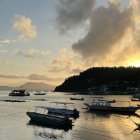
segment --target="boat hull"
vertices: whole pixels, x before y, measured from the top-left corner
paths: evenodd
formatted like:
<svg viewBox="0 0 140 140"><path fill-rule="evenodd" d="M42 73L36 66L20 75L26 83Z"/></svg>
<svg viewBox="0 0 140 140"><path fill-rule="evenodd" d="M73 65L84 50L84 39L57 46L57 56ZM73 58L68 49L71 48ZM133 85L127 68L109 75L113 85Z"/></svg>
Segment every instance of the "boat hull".
<svg viewBox="0 0 140 140"><path fill-rule="evenodd" d="M23 94L25 95L17 94L13 94L9 93L9 96L30 96L30 94Z"/></svg>
<svg viewBox="0 0 140 140"><path fill-rule="evenodd" d="M34 112L27 112L27 115L30 117L31 121L41 125L48 126L46 125L52 126L54 126L59 127L57 126L61 127L66 126L71 126L72 124L72 120L71 120L68 118L64 117L60 117L52 115L42 114Z"/></svg>

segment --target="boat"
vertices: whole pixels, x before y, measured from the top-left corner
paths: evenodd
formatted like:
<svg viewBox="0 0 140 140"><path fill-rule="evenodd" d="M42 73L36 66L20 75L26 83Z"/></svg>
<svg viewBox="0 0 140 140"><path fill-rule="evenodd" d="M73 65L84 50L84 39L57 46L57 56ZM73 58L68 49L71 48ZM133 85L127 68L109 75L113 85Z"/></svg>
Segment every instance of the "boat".
<svg viewBox="0 0 140 140"><path fill-rule="evenodd" d="M28 91L24 90L13 90L10 94L9 92L9 96L30 96L30 93Z"/></svg>
<svg viewBox="0 0 140 140"><path fill-rule="evenodd" d="M11 100L7 99L5 100L0 100L0 101L7 102L27 102L24 100Z"/></svg>
<svg viewBox="0 0 140 140"><path fill-rule="evenodd" d="M37 91L33 94L36 95L45 95L47 93L43 91Z"/></svg>
<svg viewBox="0 0 140 140"><path fill-rule="evenodd" d="M106 100L98 99L98 101L105 101L111 103L115 103L117 101L115 100Z"/></svg>
<svg viewBox="0 0 140 140"><path fill-rule="evenodd" d="M131 114L135 113L139 108L140 110L140 107L138 106L134 107L136 106L131 106L129 105L128 107L122 107L114 106L110 105L114 102L107 101L105 100L106 101L93 100L93 102L91 104L85 103L85 107L86 106L88 111L96 111L100 112L100 111L104 112L117 113ZM128 101L115 101L118 102L129 102L129 104L131 103Z"/></svg>
<svg viewBox="0 0 140 140"><path fill-rule="evenodd" d="M30 117L31 121L39 125L48 126L55 126L57 127L70 126L72 125L72 120L67 117L57 116L55 115L45 114L34 112L26 112L26 114Z"/></svg>
<svg viewBox="0 0 140 140"><path fill-rule="evenodd" d="M140 99L138 98L132 98L131 101L140 101Z"/></svg>
<svg viewBox="0 0 140 140"><path fill-rule="evenodd" d="M70 100L84 100L84 98L70 98Z"/></svg>
<svg viewBox="0 0 140 140"><path fill-rule="evenodd" d="M66 116L76 118L79 116L79 111L78 110L74 108L74 106L72 107L75 109L71 110L73 109L69 109L68 110L67 105L75 105L73 104L75 103L71 103L59 102L49 102L52 103L56 104L57 107L53 107L41 106L36 106L40 108L47 109L48 110L48 114L52 114L62 116ZM63 105L63 107L58 107L58 105Z"/></svg>

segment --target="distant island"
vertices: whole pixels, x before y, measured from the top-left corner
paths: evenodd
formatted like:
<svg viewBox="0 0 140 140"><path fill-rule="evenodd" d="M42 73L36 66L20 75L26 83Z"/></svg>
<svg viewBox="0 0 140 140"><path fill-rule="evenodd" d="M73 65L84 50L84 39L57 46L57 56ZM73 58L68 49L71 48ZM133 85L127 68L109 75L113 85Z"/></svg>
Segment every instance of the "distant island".
<svg viewBox="0 0 140 140"><path fill-rule="evenodd" d="M0 86L0 91L5 91L8 90L6 91L17 89L25 89L30 91L39 90L54 90L55 86L51 85L41 82L28 82L20 86L16 87L2 86Z"/></svg>
<svg viewBox="0 0 140 140"><path fill-rule="evenodd" d="M71 92L82 93L101 94L123 94L123 95L127 94L131 94L140 93L140 68L138 67L93 67L82 72L78 75L75 75L66 79L65 80L62 84L56 87L54 91L59 92Z"/></svg>

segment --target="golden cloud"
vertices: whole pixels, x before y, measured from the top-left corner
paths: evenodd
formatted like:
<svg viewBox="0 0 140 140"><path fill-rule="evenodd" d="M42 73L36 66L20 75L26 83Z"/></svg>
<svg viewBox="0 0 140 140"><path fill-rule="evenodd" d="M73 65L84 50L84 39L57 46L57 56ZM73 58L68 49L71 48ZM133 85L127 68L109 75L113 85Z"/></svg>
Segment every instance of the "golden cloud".
<svg viewBox="0 0 140 140"><path fill-rule="evenodd" d="M58 53L58 56L55 58L50 66L50 68L49 72L54 72L52 73L61 72L66 72L66 74L76 74L83 70L84 68L83 62L85 61L81 61L81 59L79 55L80 54L77 54L71 50L69 50L65 48L61 48Z"/></svg>
<svg viewBox="0 0 140 140"><path fill-rule="evenodd" d="M31 38L35 38L37 35L36 26L34 25L32 25L32 20L31 19L24 16L18 16L20 15L16 16L15 17L13 25L14 29L15 29L21 32L20 38L31 39Z"/></svg>
<svg viewBox="0 0 140 140"><path fill-rule="evenodd" d="M0 60L0 64L9 64L9 61L7 60Z"/></svg>
<svg viewBox="0 0 140 140"><path fill-rule="evenodd" d="M77 53L83 57L83 59L71 58L70 60L71 55L67 53L63 50L64 54L67 54L67 56L63 58L60 56L56 58L53 62L53 67L54 71L57 70L71 69L75 67L73 66L77 64L77 68L83 69L94 66L118 66L122 65L127 66L132 65L136 66L140 57L140 30L140 0L131 1L133 0L128 1L128 9L126 6L122 7L121 0L107 0L108 5L104 6L99 6L91 10L90 9L90 14L88 14L83 18L77 22L73 22L70 27L74 29L74 26L78 24L78 25L82 22L87 22L87 19L89 19L89 27L87 32L84 37L82 37L72 45L73 51ZM64 17L69 20L73 20L73 16L66 16L68 11L67 9L57 16L63 21ZM72 15L80 16L79 12L73 10ZM63 26L67 27L67 22L62 22ZM75 3L74 1L71 1L71 5ZM91 7L95 7L93 2ZM87 8L83 7L83 11ZM82 62L78 63L81 59ZM64 8L60 8L61 10Z"/></svg>
<svg viewBox="0 0 140 140"><path fill-rule="evenodd" d="M14 55L18 56L31 57L44 57L49 55L50 51L48 50L43 51L32 48L28 49L25 53L25 51L22 51L17 49L13 51Z"/></svg>

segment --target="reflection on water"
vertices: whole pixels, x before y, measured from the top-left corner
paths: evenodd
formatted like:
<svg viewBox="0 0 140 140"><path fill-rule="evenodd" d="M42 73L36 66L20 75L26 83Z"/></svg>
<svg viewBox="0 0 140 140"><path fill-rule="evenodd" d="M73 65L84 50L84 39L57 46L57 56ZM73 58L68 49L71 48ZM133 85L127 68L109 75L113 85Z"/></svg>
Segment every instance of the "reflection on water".
<svg viewBox="0 0 140 140"><path fill-rule="evenodd" d="M60 139L64 138L65 132L66 131L60 130L58 128L58 130L51 128L46 127L36 126L34 124L33 129L34 132L33 132L35 136L36 137L40 137L49 139L53 140L54 139Z"/></svg>
<svg viewBox="0 0 140 140"><path fill-rule="evenodd" d="M70 130L71 128L72 130L72 125L62 126L64 127L60 126L48 125L47 124L41 125L37 123L30 120L28 124L28 125L39 126L44 128L48 128L56 130L56 129L59 130L64 130L66 132Z"/></svg>
<svg viewBox="0 0 140 140"><path fill-rule="evenodd" d="M41 96L36 96L32 94L30 97L11 97L7 96L9 92L0 92L0 100L24 100L27 102L0 102L0 140L55 140L53 139L64 140L107 140L113 139L122 140L140 140L140 130L138 126L133 122L140 123L139 114L140 116L140 110L136 111L137 115L129 116L130 115L115 114L95 112L87 112L84 108L85 108L84 103L89 103L93 100L92 96L78 95L68 95L65 93L55 93L51 94L51 93ZM30 119L26 114L27 111L33 111L33 106L42 106L49 105L49 102L53 101L66 102L74 102L76 107L80 112L80 116L75 121L73 118L73 127L67 130L58 128L48 127L50 126L44 127L38 126L35 124L29 124ZM102 98L110 100L129 100L132 98L129 96L102 96ZM80 98L84 97L84 102L78 101L71 101L69 98L72 97ZM131 102L131 106L136 106L139 102ZM128 106L125 102L124 105ZM118 105L123 105L122 103Z"/></svg>

